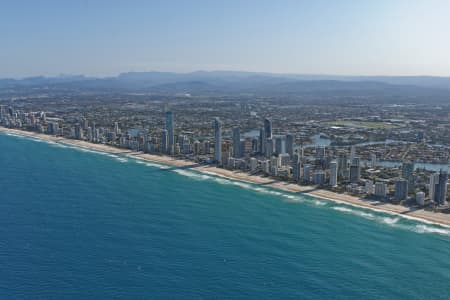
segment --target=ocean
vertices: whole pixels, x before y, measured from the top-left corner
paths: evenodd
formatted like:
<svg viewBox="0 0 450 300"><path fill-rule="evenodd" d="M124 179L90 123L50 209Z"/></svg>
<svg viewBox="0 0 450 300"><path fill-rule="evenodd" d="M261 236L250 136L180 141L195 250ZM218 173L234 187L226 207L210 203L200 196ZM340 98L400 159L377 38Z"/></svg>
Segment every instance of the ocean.
<svg viewBox="0 0 450 300"><path fill-rule="evenodd" d="M169 167L115 155L79 149L34 139L0 134L0 299L450 299L450 229L303 195L279 191L265 187L198 173L192 170Z"/></svg>

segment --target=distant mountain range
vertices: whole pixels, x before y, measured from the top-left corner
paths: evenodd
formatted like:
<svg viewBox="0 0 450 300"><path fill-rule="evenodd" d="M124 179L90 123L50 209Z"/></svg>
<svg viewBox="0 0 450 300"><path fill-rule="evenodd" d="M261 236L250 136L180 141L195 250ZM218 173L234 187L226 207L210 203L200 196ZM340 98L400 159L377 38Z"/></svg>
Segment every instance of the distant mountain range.
<svg viewBox="0 0 450 300"><path fill-rule="evenodd" d="M346 76L281 74L246 72L224 71L199 71L190 73L152 72L134 72L122 73L115 77L97 78L80 75L74 76L42 77L33 77L21 79L0 79L0 89L35 88L66 89L84 89L93 90L100 89L132 91L142 91L158 93L176 93L207 94L215 93L224 94L248 94L272 96L277 95L332 95L336 93L352 96L359 95L386 95L393 96L397 95L410 97L417 96L443 97L447 98L450 94L450 77L416 76Z"/></svg>

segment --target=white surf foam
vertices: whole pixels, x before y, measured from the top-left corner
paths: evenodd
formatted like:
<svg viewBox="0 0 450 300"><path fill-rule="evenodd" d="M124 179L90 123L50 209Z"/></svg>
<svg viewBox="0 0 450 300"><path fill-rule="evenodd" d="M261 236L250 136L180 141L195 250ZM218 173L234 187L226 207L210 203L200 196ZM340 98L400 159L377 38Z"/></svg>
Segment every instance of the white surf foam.
<svg viewBox="0 0 450 300"><path fill-rule="evenodd" d="M11 136L19 138L25 138L26 136L14 134L12 133L6 133L8 132L4 133L8 136Z"/></svg>
<svg viewBox="0 0 450 300"><path fill-rule="evenodd" d="M186 170L180 169L178 169L173 170L173 171L180 175L188 177L193 179L200 180L206 180L211 178L210 176L203 174L192 172Z"/></svg>
<svg viewBox="0 0 450 300"><path fill-rule="evenodd" d="M227 177L223 176L216 176L216 174L208 172L207 173L212 175L207 175L191 171L177 169L173 171L181 175L186 176L198 180L210 180L223 185L231 185L264 194L272 195L283 198L287 201L298 202L305 202L307 201L303 198L290 193L285 193L254 185L254 184L232 179L228 179ZM318 201L310 202L316 205L325 205L326 203L322 201Z"/></svg>
<svg viewBox="0 0 450 300"><path fill-rule="evenodd" d="M68 146L60 143L55 143L54 146L61 148L72 148Z"/></svg>
<svg viewBox="0 0 450 300"><path fill-rule="evenodd" d="M231 181L233 185L238 186L245 189L253 190L253 186L252 186L249 184L237 181Z"/></svg>
<svg viewBox="0 0 450 300"><path fill-rule="evenodd" d="M153 167L161 169L168 169L171 167L161 164L160 164L153 162L149 162L149 161L137 158L136 157L135 161L137 164L141 164L149 167Z"/></svg>
<svg viewBox="0 0 450 300"><path fill-rule="evenodd" d="M231 184L231 181L227 179L215 177L211 177L209 178L214 179L214 181L220 184L229 185Z"/></svg>
<svg viewBox="0 0 450 300"><path fill-rule="evenodd" d="M145 163L145 166L151 167L155 167L161 169L168 169L171 167L166 166L153 163Z"/></svg>
<svg viewBox="0 0 450 300"><path fill-rule="evenodd" d="M18 138L30 140L41 143L45 143L51 145L59 145L61 144L50 140L42 139L38 137L33 136L23 135L11 133L5 133L6 135L11 136Z"/></svg>
<svg viewBox="0 0 450 300"><path fill-rule="evenodd" d="M103 152L90 149L74 146L72 147L70 148L72 148L82 152L98 154L99 155L107 155L107 153Z"/></svg>
<svg viewBox="0 0 450 300"><path fill-rule="evenodd" d="M332 209L346 213L362 217L368 219L373 220L379 223L398 228L411 231L422 234L437 234L441 235L450 236L450 229L443 228L438 225L432 226L434 225L418 224L413 225L398 223L402 219L399 217L386 217L375 215L371 213L364 212L360 210L345 207L337 206L333 206ZM416 223L416 220L412 221Z"/></svg>
<svg viewBox="0 0 450 300"><path fill-rule="evenodd" d="M119 157L117 157L113 158L122 163L124 163L128 162L128 159L127 158Z"/></svg>
<svg viewBox="0 0 450 300"><path fill-rule="evenodd" d="M443 235L448 236L450 236L450 230L442 228L435 227L422 224L417 224L419 225L415 225L413 230L418 233L422 233L420 234L427 233L431 233Z"/></svg>
<svg viewBox="0 0 450 300"><path fill-rule="evenodd" d="M382 222L388 225L393 225L397 223L400 219L401 218L399 218L384 217L380 219L381 221Z"/></svg>
<svg viewBox="0 0 450 300"><path fill-rule="evenodd" d="M333 206L332 209L343 212L362 217L369 219L374 219L375 217L373 214L364 212L359 210L355 210L350 208L337 206Z"/></svg>

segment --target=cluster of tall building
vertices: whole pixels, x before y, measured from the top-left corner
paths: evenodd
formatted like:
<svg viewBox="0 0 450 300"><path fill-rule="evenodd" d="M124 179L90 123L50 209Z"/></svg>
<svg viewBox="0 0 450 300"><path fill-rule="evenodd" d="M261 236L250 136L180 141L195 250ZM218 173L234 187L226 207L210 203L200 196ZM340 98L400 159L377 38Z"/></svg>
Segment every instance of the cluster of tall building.
<svg viewBox="0 0 450 300"><path fill-rule="evenodd" d="M215 152L214 161L226 167L245 169L247 164L251 173L262 173L271 176L286 178L296 182L312 183L324 186L328 184L333 187L338 186L339 182L350 179L355 183L359 183L361 174L359 158L355 157L350 167L350 172L348 166L348 161L345 152L341 154L339 164L334 160L330 161L330 156L326 156L326 148L320 146L316 148L316 160L312 163L307 163L307 158L303 156L303 148L296 145L295 136L291 134L275 135L273 133L272 120L265 118L258 139L252 143L253 156L247 160L243 159L243 146L239 127L232 128L232 151L231 155L225 156L220 152L223 147L223 142L221 139L221 122L217 119L214 120L215 149L220 150Z"/></svg>
<svg viewBox="0 0 450 300"><path fill-rule="evenodd" d="M276 177L298 183L313 184L340 190L344 189L351 193L372 195L381 198L387 198L390 194L395 201L404 201L414 196L418 204L424 205L426 194L422 191L416 191L416 175L413 162L403 162L400 177L390 180L362 179L362 164L354 145L348 149L336 149L330 152L323 146L316 146L314 157L304 157L303 148L296 144L295 134L273 134L273 125L271 119L265 118L259 132L259 136L242 138L240 128L235 126L231 130L231 138L223 137L223 124L219 118L214 118L212 124L213 134L211 138L195 139L191 134L175 133L174 114L170 111L165 112L165 126L151 133L145 130L132 133L128 131L122 132L116 121L111 128L98 127L95 122L89 122L85 117L80 117L74 126L67 128L63 126L62 121L56 118L48 118L43 112L25 113L0 106L0 124L7 127L30 128L38 132L47 134L69 136L74 139L85 140L96 143L106 143L120 147L152 153L160 153L170 155L183 155L191 159L212 162L225 168L246 170L253 174L262 174ZM442 171L430 176L428 195L429 200L439 205L446 205L448 174ZM370 158L369 164L375 166L377 158L374 153ZM388 182L393 182L393 192L389 190Z"/></svg>
<svg viewBox="0 0 450 300"><path fill-rule="evenodd" d="M401 177L394 179L394 200L400 201L407 200L410 195L415 195L417 204L424 205L425 201L425 193L421 191L416 192L416 177L414 173L414 163L410 162L405 162L402 164ZM447 204L447 191L448 173L441 170L440 172L431 174L429 181L428 190L429 200L440 206Z"/></svg>

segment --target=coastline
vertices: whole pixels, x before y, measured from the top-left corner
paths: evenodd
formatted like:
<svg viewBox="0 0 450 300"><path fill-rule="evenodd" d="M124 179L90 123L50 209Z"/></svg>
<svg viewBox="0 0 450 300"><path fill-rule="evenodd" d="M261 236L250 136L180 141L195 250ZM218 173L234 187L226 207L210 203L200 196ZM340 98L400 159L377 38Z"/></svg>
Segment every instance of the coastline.
<svg viewBox="0 0 450 300"><path fill-rule="evenodd" d="M182 167L203 173L240 181L298 194L306 195L339 203L376 211L428 223L436 224L441 226L450 227L450 214L437 213L418 209L411 210L407 207L378 201L368 200L344 194L340 194L311 186L303 186L270 178L257 175L251 175L246 172L228 170L207 165L198 165L194 162L185 160L177 159L167 156L162 156L134 151L127 149L122 149L107 145L101 144L96 144L85 141L70 139L16 129L11 129L0 126L0 131L9 134L24 136L48 141L90 150L122 155L126 157L177 167Z"/></svg>

